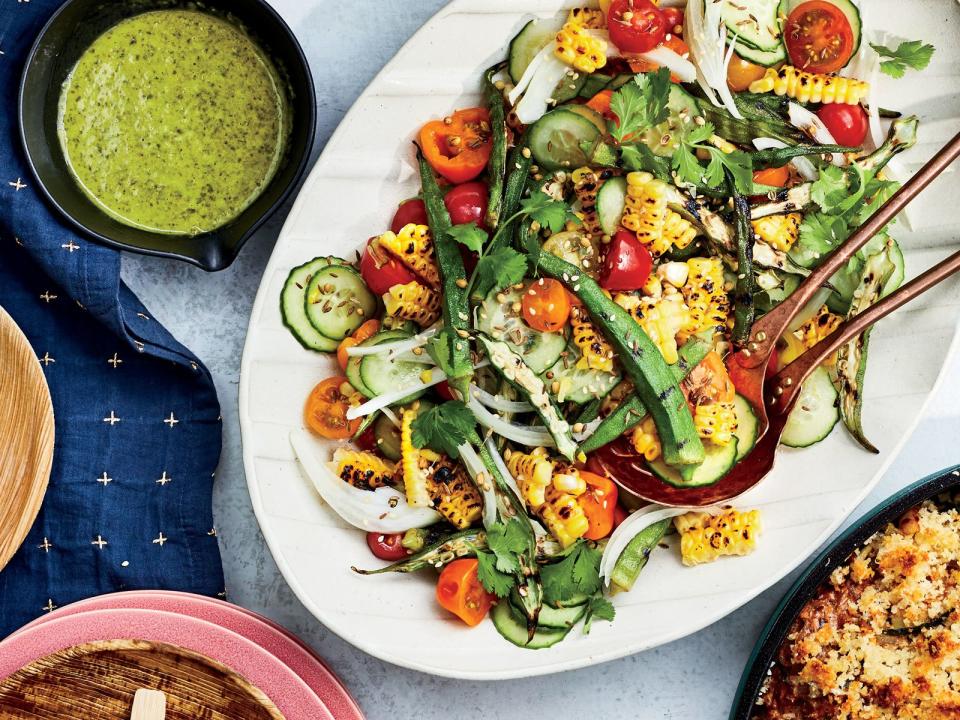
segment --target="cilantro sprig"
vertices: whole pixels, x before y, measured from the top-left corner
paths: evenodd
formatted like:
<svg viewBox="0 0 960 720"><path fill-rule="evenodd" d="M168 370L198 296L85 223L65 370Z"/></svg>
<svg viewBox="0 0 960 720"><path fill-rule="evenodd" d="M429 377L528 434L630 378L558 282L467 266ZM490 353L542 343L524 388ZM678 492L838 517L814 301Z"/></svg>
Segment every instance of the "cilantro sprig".
<svg viewBox="0 0 960 720"><path fill-rule="evenodd" d="M412 444L418 448L428 447L434 451L443 453L456 460L459 456L459 445L479 440L476 429L477 422L471 410L461 401L452 400L432 407L425 411L419 413L412 423Z"/></svg>
<svg viewBox="0 0 960 720"><path fill-rule="evenodd" d="M489 239L489 235L486 231L479 227L476 221L468 223L453 226L446 232L450 237L458 243L466 247L473 252L481 252Z"/></svg>
<svg viewBox="0 0 960 720"><path fill-rule="evenodd" d="M599 573L601 552L591 545L581 540L569 550L567 555L559 562L543 566L541 572L545 601L554 604L566 602L578 595L593 595L601 590L602 582Z"/></svg>
<svg viewBox="0 0 960 720"><path fill-rule="evenodd" d="M498 521L487 530L487 542L489 551L478 550L477 554L478 562L478 578L485 588L499 597L504 598L516 583L516 579L522 572L521 556L528 550L528 536L522 521L515 517L506 522Z"/></svg>
<svg viewBox="0 0 960 720"><path fill-rule="evenodd" d="M636 74L632 80L612 94L610 107L611 111L618 119L609 123L610 134L618 143L622 144L645 129L653 127L665 121L669 115L667 105L670 92L670 72L665 68L661 68L655 72Z"/></svg>
<svg viewBox="0 0 960 720"><path fill-rule="evenodd" d="M695 125L680 136L678 146L672 157L672 167L679 180L694 185L705 185L710 188L715 189L722 187L726 181L726 172L730 173L737 189L741 194L748 195L753 193L752 162L750 155L738 150L727 153L708 143L715 133L715 128L711 123L707 122L702 125ZM704 152L709 156L709 162L705 168L695 154L698 150Z"/></svg>
<svg viewBox="0 0 960 720"><path fill-rule="evenodd" d="M871 47L883 58L888 58L881 62L880 67L882 72L894 78L902 78L908 68L919 71L925 69L929 64L935 49L933 45L925 44L920 41L902 41L896 49L892 49L883 45L871 43Z"/></svg>

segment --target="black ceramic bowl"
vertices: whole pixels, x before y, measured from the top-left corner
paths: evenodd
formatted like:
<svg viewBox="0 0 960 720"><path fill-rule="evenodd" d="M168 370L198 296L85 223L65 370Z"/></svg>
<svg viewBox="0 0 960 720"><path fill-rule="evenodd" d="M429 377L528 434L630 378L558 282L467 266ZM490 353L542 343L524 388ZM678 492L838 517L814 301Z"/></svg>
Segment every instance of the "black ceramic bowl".
<svg viewBox="0 0 960 720"><path fill-rule="evenodd" d="M762 632L742 677L730 715L730 720L750 720L753 716L755 705L768 671L796 616L814 596L836 567L845 563L852 552L858 548L871 536L893 522L909 509L922 502L948 491L955 495L960 489L960 465L924 478L887 499L834 540L811 564L791 588L776 609Z"/></svg>
<svg viewBox="0 0 960 720"><path fill-rule="evenodd" d="M18 108L22 143L31 169L45 196L72 224L95 240L117 248L185 260L212 272L229 266L245 242L286 199L304 173L314 139L316 120L314 86L308 63L292 31L265 0L205 0L201 3L184 0L68 0L52 17L38 37L30 53L22 75ZM236 219L215 231L191 237L158 234L124 225L101 212L76 185L66 165L57 135L58 103L62 84L82 53L102 32L127 17L149 10L190 6L224 16L242 27L272 59L287 87L292 113L292 127L283 162L265 191Z"/></svg>

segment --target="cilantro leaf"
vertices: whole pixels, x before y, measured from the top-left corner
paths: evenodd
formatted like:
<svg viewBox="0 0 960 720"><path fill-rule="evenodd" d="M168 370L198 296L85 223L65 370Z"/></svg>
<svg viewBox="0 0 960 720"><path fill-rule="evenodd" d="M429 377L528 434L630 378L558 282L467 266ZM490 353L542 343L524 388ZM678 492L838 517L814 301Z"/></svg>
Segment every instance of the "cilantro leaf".
<svg viewBox="0 0 960 720"><path fill-rule="evenodd" d="M861 207L854 219L854 223L858 226L864 223L884 204L900 189L901 185L898 181L884 180L874 178L868 185L866 192L867 198ZM891 223L895 222L895 218Z"/></svg>
<svg viewBox="0 0 960 720"><path fill-rule="evenodd" d="M935 49L932 45L917 41L904 41L894 50L882 45L871 43L871 47L882 57L890 59L882 61L880 65L882 72L894 78L902 78L907 68L911 68L918 71L926 68L929 64Z"/></svg>
<svg viewBox="0 0 960 720"><path fill-rule="evenodd" d="M418 448L428 447L437 452L441 452L454 459L459 457L459 446L476 438L476 420L473 414L462 401L448 401L418 414L412 425L412 441L414 446Z"/></svg>
<svg viewBox="0 0 960 720"><path fill-rule="evenodd" d="M479 581L487 591L496 595L500 598L504 598L509 594L515 583L514 579L511 575L504 573L497 569L497 561L495 556L492 552L477 551L478 566L477 571Z"/></svg>
<svg viewBox="0 0 960 720"><path fill-rule="evenodd" d="M618 143L622 143L631 136L665 121L668 116L667 103L670 91L670 71L661 67L658 71L651 73L641 73L614 93L611 98L611 110L617 117L618 121L610 124L611 135Z"/></svg>
<svg viewBox="0 0 960 720"><path fill-rule="evenodd" d="M712 137L715 132L715 128L712 123L707 122L703 125L696 125L688 131L684 138L685 142L691 145L695 145L706 142Z"/></svg>
<svg viewBox="0 0 960 720"><path fill-rule="evenodd" d="M589 634L592 626L592 622L596 619L603 620L611 622L615 619L616 611L612 603L601 594L599 592L591 598L587 608L583 629L584 634Z"/></svg>
<svg viewBox="0 0 960 720"><path fill-rule="evenodd" d="M704 182L704 169L690 148L685 143L681 143L673 155L672 160L672 166L679 180L688 184L699 185Z"/></svg>
<svg viewBox="0 0 960 720"><path fill-rule="evenodd" d="M488 546L495 556L497 570L506 573L515 573L520 572L521 566L518 556L528 550L528 537L522 522L515 516L506 523L500 522L495 523L487 530L487 538Z"/></svg>
<svg viewBox="0 0 960 720"><path fill-rule="evenodd" d="M460 244L475 252L480 252L489 238L488 233L479 227L476 221L465 224L454 225L446 232L451 238Z"/></svg>
<svg viewBox="0 0 960 720"><path fill-rule="evenodd" d="M655 155L648 146L642 143L625 145L622 149L622 159L627 171L645 171L651 173L664 182L672 183L671 168L671 158Z"/></svg>
<svg viewBox="0 0 960 720"><path fill-rule="evenodd" d="M753 194L753 181L752 177L753 163L752 157L748 154L737 150L727 153L708 143L716 128L709 122L702 125L694 125L681 136L679 145L673 155L672 165L679 179L689 184L706 186L715 189L723 186L728 171L737 189L741 194L748 195ZM704 169L696 155L696 151L706 152L709 157L708 165Z"/></svg>
<svg viewBox="0 0 960 720"><path fill-rule="evenodd" d="M474 294L483 297L495 289L499 290L519 282L525 277L527 269L527 261L522 254L509 247L502 247L489 254L481 257L477 264L474 288ZM534 234L534 242L539 249L539 242Z"/></svg>
<svg viewBox="0 0 960 720"><path fill-rule="evenodd" d="M811 187L811 199L823 210L829 212L847 196L848 190L847 176L841 168L833 165L827 165L821 169L818 179L814 181Z"/></svg>
<svg viewBox="0 0 960 720"><path fill-rule="evenodd" d="M539 189L528 198L521 200L521 206L523 214L538 222L543 227L547 227L553 232L561 232L568 221L580 222L578 217L573 213L569 205L561 200L556 200L541 189Z"/></svg>
<svg viewBox="0 0 960 720"><path fill-rule="evenodd" d="M600 590L602 583L599 574L601 552L579 540L566 557L557 563L546 565L540 569L545 601L553 603L564 602L581 593L591 595Z"/></svg>

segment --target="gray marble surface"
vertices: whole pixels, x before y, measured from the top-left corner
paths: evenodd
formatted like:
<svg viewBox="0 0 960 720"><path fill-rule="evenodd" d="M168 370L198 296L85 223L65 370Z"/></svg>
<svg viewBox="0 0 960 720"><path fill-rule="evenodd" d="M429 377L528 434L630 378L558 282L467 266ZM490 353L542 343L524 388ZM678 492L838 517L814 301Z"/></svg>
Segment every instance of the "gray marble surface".
<svg viewBox="0 0 960 720"><path fill-rule="evenodd" d="M264 543L251 508L242 467L237 401L240 362L249 314L261 276L286 213L279 213L248 245L232 268L212 276L180 263L126 254L122 275L157 317L205 362L215 377L224 417L224 447L214 493L214 508L230 600L273 618L309 642L339 674L371 720L425 720L483 716L487 718L539 717L632 717L642 719L720 720L726 716L743 667L765 620L792 580L788 578L737 612L696 635L646 653L583 670L548 677L491 684L440 679L388 665L348 645L310 616L288 589ZM359 93L405 40L444 4L446 0L363 0L346 4L325 0L275 0L275 4L297 33L312 64L318 91L318 152ZM952 361L949 377L906 449L856 515L862 513L895 490L928 473L960 461L955 441L960 435L960 359Z"/></svg>

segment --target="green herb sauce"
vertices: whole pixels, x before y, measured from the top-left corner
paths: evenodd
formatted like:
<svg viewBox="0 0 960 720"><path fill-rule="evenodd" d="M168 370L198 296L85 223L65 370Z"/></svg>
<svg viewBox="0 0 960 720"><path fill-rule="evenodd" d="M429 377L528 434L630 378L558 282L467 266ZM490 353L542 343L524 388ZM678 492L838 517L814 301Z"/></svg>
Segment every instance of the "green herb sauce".
<svg viewBox="0 0 960 720"><path fill-rule="evenodd" d="M289 130L289 104L278 74L270 60L241 29L215 16L194 10L159 10L134 16L105 31L83 54L63 86L57 130L68 165L81 188L101 210L127 225L167 234L196 235L226 225L251 204L273 178L282 159Z"/></svg>

